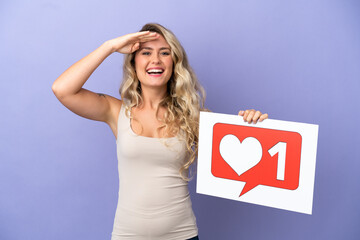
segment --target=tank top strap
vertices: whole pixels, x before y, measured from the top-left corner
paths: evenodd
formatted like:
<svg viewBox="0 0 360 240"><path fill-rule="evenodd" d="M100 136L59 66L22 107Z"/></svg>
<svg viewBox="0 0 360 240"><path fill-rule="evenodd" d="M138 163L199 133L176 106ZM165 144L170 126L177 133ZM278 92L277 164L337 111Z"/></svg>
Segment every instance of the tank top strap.
<svg viewBox="0 0 360 240"><path fill-rule="evenodd" d="M127 115L126 113L126 109L128 102L124 100L123 101L119 112L117 128L118 129L117 132L118 135L116 136L120 136L120 134L124 133L130 130L130 119Z"/></svg>

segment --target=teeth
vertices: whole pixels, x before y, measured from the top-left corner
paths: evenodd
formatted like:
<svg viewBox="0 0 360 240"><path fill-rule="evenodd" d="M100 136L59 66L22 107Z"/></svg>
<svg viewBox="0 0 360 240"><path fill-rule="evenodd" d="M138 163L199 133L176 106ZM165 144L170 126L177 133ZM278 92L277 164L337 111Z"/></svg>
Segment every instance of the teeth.
<svg viewBox="0 0 360 240"><path fill-rule="evenodd" d="M161 73L164 71L160 69L152 69L146 72L151 73Z"/></svg>

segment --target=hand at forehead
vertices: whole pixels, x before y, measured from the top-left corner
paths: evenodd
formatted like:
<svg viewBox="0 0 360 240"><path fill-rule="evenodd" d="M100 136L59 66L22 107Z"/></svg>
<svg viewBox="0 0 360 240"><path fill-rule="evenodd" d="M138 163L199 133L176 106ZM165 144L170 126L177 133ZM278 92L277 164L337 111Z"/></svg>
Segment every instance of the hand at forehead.
<svg viewBox="0 0 360 240"><path fill-rule="evenodd" d="M156 35L159 36L155 39L148 39L150 40L140 42L140 49L146 48L146 49L150 50L161 49L159 50L166 49L171 49L170 46L163 36L162 36L159 34Z"/></svg>

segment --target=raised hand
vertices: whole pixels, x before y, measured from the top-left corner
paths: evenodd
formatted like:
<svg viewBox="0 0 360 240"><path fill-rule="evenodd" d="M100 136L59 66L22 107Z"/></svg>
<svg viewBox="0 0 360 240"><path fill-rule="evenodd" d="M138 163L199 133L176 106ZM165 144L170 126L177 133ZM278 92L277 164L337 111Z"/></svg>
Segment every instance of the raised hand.
<svg viewBox="0 0 360 240"><path fill-rule="evenodd" d="M261 123L264 119L266 119L268 118L268 114L263 114L259 111L257 111L253 109L249 110L241 111L239 111L238 115L241 116L243 116L244 121L249 123L253 122L254 124L257 123L258 119Z"/></svg>
<svg viewBox="0 0 360 240"><path fill-rule="evenodd" d="M107 41L111 46L114 52L120 52L118 53L128 54L133 52L139 49L140 45L140 43L150 41L157 39L160 35L158 33L154 32L146 31L141 31L143 32L139 32L127 34Z"/></svg>

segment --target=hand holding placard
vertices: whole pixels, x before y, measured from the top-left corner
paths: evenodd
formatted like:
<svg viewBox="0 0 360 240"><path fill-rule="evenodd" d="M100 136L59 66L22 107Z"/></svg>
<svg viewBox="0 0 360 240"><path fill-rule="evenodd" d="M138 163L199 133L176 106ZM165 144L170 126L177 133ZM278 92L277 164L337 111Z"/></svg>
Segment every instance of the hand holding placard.
<svg viewBox="0 0 360 240"><path fill-rule="evenodd" d="M267 119L263 122L255 125L249 125L237 116L230 115L200 112L200 121L197 192L217 196L269 206L307 213L311 213L314 178L318 126L316 125Z"/></svg>

